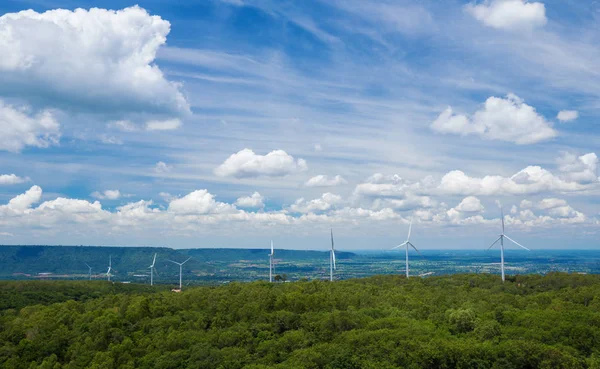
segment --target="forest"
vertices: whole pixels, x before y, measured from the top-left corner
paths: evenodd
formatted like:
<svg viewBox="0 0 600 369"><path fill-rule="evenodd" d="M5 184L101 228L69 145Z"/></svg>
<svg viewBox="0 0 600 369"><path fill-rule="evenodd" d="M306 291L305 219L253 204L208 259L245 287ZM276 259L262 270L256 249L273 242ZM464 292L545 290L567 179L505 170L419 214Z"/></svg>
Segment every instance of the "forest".
<svg viewBox="0 0 600 369"><path fill-rule="evenodd" d="M319 281L280 283L253 282L190 288L176 294L163 287L113 284L105 281L82 282L54 281L0 281L0 367L9 369L142 368L244 368L255 369L278 368L480 368L501 369L522 368L600 368L600 275L551 273L547 275L527 275L511 277L502 285L498 276L485 274L463 274L425 278L407 278L391 275L331 282Z"/></svg>

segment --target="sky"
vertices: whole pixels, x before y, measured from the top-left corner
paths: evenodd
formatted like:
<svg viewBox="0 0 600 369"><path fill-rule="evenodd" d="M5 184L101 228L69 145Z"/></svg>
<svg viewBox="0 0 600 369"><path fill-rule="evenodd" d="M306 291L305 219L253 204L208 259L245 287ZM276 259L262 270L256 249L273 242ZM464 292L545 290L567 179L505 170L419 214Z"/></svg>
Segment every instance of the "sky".
<svg viewBox="0 0 600 369"><path fill-rule="evenodd" d="M272 238L278 248L327 249L332 228L338 249L388 249L404 241L412 220L412 242L422 249L485 249L501 232L501 206L509 236L532 249L559 248L583 249L600 247L600 179L598 171L600 148L600 4L596 1L554 0L416 1L308 0L304 1L218 0L139 1L3 0L0 4L0 244L104 245L267 248Z"/></svg>

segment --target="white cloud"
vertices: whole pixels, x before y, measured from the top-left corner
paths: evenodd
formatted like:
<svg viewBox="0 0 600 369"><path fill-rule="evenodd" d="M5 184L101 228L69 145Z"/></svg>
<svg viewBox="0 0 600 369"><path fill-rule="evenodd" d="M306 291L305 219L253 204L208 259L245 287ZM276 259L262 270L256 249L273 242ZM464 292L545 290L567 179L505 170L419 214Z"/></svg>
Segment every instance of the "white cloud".
<svg viewBox="0 0 600 369"><path fill-rule="evenodd" d="M314 145L314 151L317 152L321 152L323 150L321 145L317 143L317 144Z"/></svg>
<svg viewBox="0 0 600 369"><path fill-rule="evenodd" d="M455 209L460 212L467 213L476 212L480 212L484 210L483 206L478 198L473 196L469 196L469 197L464 198L461 202Z"/></svg>
<svg viewBox="0 0 600 369"><path fill-rule="evenodd" d="M425 186L429 185L431 181L431 178L427 178L420 182L411 182L402 178L397 174L389 176L384 175L380 173L376 173L368 178L365 182L357 185L354 191L354 194L360 196L389 197L405 197L408 193L420 191Z"/></svg>
<svg viewBox="0 0 600 369"><path fill-rule="evenodd" d="M91 194L92 197L99 199L115 200L120 198L121 194L119 190L106 190L102 192L100 192L96 191Z"/></svg>
<svg viewBox="0 0 600 369"><path fill-rule="evenodd" d="M182 215L194 215L220 213L229 213L235 211L235 207L229 204L218 202L214 200L214 195L210 194L207 190L203 189L204 190L196 190L181 198L175 199L170 202L168 209L171 213Z"/></svg>
<svg viewBox="0 0 600 369"><path fill-rule="evenodd" d="M538 208L543 209L551 209L559 207L566 206L567 202L566 201L562 199L552 198L548 198L541 200L538 204Z"/></svg>
<svg viewBox="0 0 600 369"><path fill-rule="evenodd" d="M112 121L107 124L108 129L109 128L114 129L124 132L134 132L139 130L138 126L128 120L118 120L116 121Z"/></svg>
<svg viewBox="0 0 600 369"><path fill-rule="evenodd" d="M510 177L494 176L486 176L482 178L468 176L463 172L458 170L452 171L444 175L438 188L443 193L457 195L481 195L485 196L494 195L517 195L538 193L546 191L571 192L589 189L590 185L580 183L566 180L558 177L547 170L537 166L529 166Z"/></svg>
<svg viewBox="0 0 600 369"><path fill-rule="evenodd" d="M577 111L573 110L561 110L557 115L557 119L562 122L569 122L575 120L579 117L579 113Z"/></svg>
<svg viewBox="0 0 600 369"><path fill-rule="evenodd" d="M153 120L146 122L146 130L151 131L156 131L173 130L178 129L181 125L181 120L176 118L172 119L162 120Z"/></svg>
<svg viewBox="0 0 600 369"><path fill-rule="evenodd" d="M8 204L0 206L0 214L2 214L3 210L7 210L18 213L23 212L30 208L34 204L40 201L42 195L42 191L41 187L35 185L25 192L25 193L18 195L10 200Z"/></svg>
<svg viewBox="0 0 600 369"><path fill-rule="evenodd" d="M520 208L523 209L529 209L533 207L533 202L525 199L520 202Z"/></svg>
<svg viewBox="0 0 600 369"><path fill-rule="evenodd" d="M348 183L342 176L338 175L330 178L329 176L325 175L318 175L309 179L305 184L305 186L310 187L332 187Z"/></svg>
<svg viewBox="0 0 600 369"><path fill-rule="evenodd" d="M547 22L545 11L545 4L538 2L530 2L526 0L486 0L479 5L469 4L465 6L466 11L478 20L487 26L494 28L501 29L515 30L530 29L544 26Z"/></svg>
<svg viewBox="0 0 600 369"><path fill-rule="evenodd" d="M597 171L599 159L595 153L589 153L579 156L571 153L565 152L558 158L557 162L559 166L559 170L564 173L562 174L570 180L585 183L600 182Z"/></svg>
<svg viewBox="0 0 600 369"><path fill-rule="evenodd" d="M38 13L32 10L4 14L0 19L0 75L3 82L0 91L9 94L14 94L27 99L38 99L52 105L94 111L156 112L167 114L189 113L189 106L178 84L166 80L162 72L154 62L157 50L166 42L166 37L170 30L170 23L157 16L151 16L142 8L135 6L117 11L94 8L70 10L59 9Z"/></svg>
<svg viewBox="0 0 600 369"><path fill-rule="evenodd" d="M265 176L272 177L279 177L306 170L307 165L304 159L296 159L282 150L276 150L264 155L255 154L251 149L244 149L232 155L225 160L226 161L214 170L215 174L222 177L229 176L240 178Z"/></svg>
<svg viewBox="0 0 600 369"><path fill-rule="evenodd" d="M236 206L244 208L263 208L264 206L264 197L258 192L254 192L251 196L243 197L238 198L235 203Z"/></svg>
<svg viewBox="0 0 600 369"><path fill-rule="evenodd" d="M321 212L329 210L334 206L342 202L341 196L335 194L329 193L324 193L320 198L307 201L303 198L297 199L295 203L290 206L290 211L297 213L302 213Z"/></svg>
<svg viewBox="0 0 600 369"><path fill-rule="evenodd" d="M20 152L24 147L29 146L45 148L58 143L60 136L60 125L56 120L52 112L48 110L44 110L36 114L31 114L26 107L17 108L4 102L0 98L0 150L4 150L14 152Z"/></svg>
<svg viewBox="0 0 600 369"><path fill-rule="evenodd" d="M99 137L100 142L105 144L114 145L123 145L123 141L117 137L108 135L106 134L101 134Z"/></svg>
<svg viewBox="0 0 600 369"><path fill-rule="evenodd" d="M166 162L160 161L158 162L157 162L154 168L154 170L155 172L160 174L163 173L167 173L171 171L172 170L172 166L165 163Z"/></svg>
<svg viewBox="0 0 600 369"><path fill-rule="evenodd" d="M506 141L518 144L531 144L550 139L557 136L557 132L552 128L551 124L532 107L526 104L517 96L509 93L506 98L489 97L482 108L474 113L471 117L453 113L451 106L442 112L430 126L435 132L465 135L478 135L485 139Z"/></svg>
<svg viewBox="0 0 600 369"><path fill-rule="evenodd" d="M0 175L0 185L8 185L19 184L24 183L30 180L29 178L20 177L15 175L16 174L2 174L4 175Z"/></svg>

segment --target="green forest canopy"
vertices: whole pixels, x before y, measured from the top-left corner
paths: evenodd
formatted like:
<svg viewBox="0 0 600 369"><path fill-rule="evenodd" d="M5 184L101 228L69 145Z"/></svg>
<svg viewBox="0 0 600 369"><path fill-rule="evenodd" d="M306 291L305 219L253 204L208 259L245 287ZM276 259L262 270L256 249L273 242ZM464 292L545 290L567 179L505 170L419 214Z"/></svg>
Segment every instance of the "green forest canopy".
<svg viewBox="0 0 600 369"><path fill-rule="evenodd" d="M329 283L321 281L270 284L262 282L243 284L237 283L216 287L194 287L180 293L144 286L119 286L104 282L0 282L2 305L0 320L0 368L224 368L503 368L600 368L600 275L557 274L517 276L502 284L496 275L463 275L408 279L398 276L380 276Z"/></svg>

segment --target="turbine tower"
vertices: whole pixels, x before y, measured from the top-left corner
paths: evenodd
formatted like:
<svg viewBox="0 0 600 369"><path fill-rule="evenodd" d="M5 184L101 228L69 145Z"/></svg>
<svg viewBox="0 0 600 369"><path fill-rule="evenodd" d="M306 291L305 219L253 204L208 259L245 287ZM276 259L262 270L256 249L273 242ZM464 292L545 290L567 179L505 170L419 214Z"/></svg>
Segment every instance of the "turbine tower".
<svg viewBox="0 0 600 369"><path fill-rule="evenodd" d="M113 257L109 256L109 264L108 269L106 274L108 282L109 280L110 282L111 274L110 274L112 267L112 258Z"/></svg>
<svg viewBox="0 0 600 369"><path fill-rule="evenodd" d="M271 239L271 252L272 253L268 254L269 258L269 281L272 282L273 282L273 265L274 249L273 242Z"/></svg>
<svg viewBox="0 0 600 369"><path fill-rule="evenodd" d="M185 262L179 263L171 260L167 260L175 264L179 265L180 271L179 285L179 289L182 290L182 266L192 258L190 256L189 258L184 261Z"/></svg>
<svg viewBox="0 0 600 369"><path fill-rule="evenodd" d="M505 234L505 228L503 210L501 206L502 235L500 234L499 238L494 241L488 249L488 250L492 248L498 241L500 241L501 259L501 270L502 282L506 281L505 280L505 276L504 255L504 237L520 247L528 251L530 251L529 249L515 241Z"/></svg>
<svg viewBox="0 0 600 369"><path fill-rule="evenodd" d="M334 242L332 228L331 230L331 241L330 260L330 280L332 283L333 279L333 271L336 270L336 260L335 255Z"/></svg>
<svg viewBox="0 0 600 369"><path fill-rule="evenodd" d="M410 221L407 239L405 242L392 248L393 249L399 248L405 246L405 252L406 274L406 278L409 278L409 266L408 247L410 246L421 256L422 256L417 248L410 242L410 238L412 225L412 220Z"/></svg>
<svg viewBox="0 0 600 369"><path fill-rule="evenodd" d="M151 265L149 268L150 268L151 284L152 287L153 285L153 279L155 264L156 259L157 255L156 253L155 253L152 264Z"/></svg>
<svg viewBox="0 0 600 369"><path fill-rule="evenodd" d="M90 266L86 263L84 264L88 267L89 271L88 273L89 279L90 281L92 278L92 267Z"/></svg>

